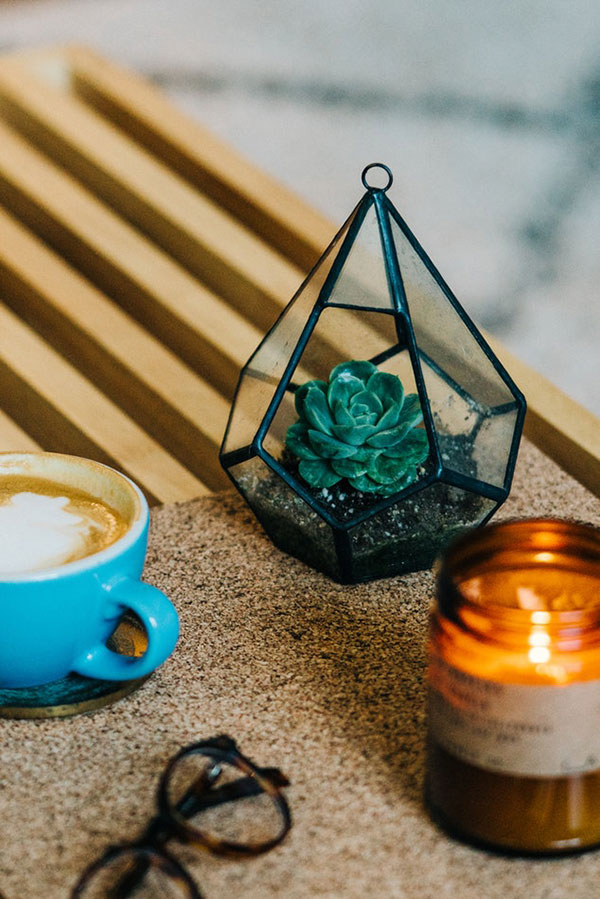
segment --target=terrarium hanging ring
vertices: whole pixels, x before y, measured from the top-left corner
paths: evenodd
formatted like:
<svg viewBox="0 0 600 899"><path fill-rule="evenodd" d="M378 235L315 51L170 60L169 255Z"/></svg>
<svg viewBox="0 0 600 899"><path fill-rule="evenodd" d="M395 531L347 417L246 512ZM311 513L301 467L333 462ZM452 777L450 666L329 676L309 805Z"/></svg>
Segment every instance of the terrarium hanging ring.
<svg viewBox="0 0 600 899"><path fill-rule="evenodd" d="M379 190L386 192L391 186L393 182L393 174L388 166L379 162L374 162L365 167L361 175L361 180L366 190ZM367 173L374 169L380 169L387 174L387 183L381 186L369 183L367 177Z"/></svg>
<svg viewBox="0 0 600 899"><path fill-rule="evenodd" d="M338 581L351 583L430 567L436 556L459 531L485 523L508 496L525 412L524 398L404 222L387 194L394 178L388 166L373 162L361 172L365 194L242 371L221 451L221 463L276 545ZM373 186L382 176L388 179L383 187Z"/></svg>

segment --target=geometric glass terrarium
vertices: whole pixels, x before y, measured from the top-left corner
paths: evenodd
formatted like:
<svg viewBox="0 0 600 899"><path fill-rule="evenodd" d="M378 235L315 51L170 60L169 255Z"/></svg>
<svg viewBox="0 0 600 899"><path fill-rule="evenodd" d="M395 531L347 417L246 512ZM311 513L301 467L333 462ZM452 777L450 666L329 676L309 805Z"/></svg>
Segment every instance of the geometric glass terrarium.
<svg viewBox="0 0 600 899"><path fill-rule="evenodd" d="M367 192L241 372L220 456L223 466L275 545L342 583L353 583L430 567L439 551L463 529L484 524L508 497L525 413L525 400L387 197L393 175L380 163L366 167L361 177ZM368 182L367 173L375 167L386 171L387 185L378 188Z"/></svg>

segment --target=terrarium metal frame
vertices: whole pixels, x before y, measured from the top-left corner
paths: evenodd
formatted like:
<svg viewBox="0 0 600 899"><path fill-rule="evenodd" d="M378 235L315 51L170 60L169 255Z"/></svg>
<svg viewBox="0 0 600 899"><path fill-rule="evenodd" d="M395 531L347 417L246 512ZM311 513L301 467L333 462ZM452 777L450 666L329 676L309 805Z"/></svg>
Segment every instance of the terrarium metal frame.
<svg viewBox="0 0 600 899"><path fill-rule="evenodd" d="M476 525L484 525L509 496L526 409L524 397L482 336L387 196L393 177L388 167L380 163L372 163L361 173L366 192L332 242L242 370L220 454L221 463L234 484L261 521L261 516L232 468L257 457L331 528L337 563L333 565L305 552L266 528L273 542L341 582L350 583L429 567L449 535L437 545L433 542L420 559L393 559L393 538L390 542L389 559L377 570L357 570L350 533L356 527L433 485L445 485L489 500L492 506ZM408 350L431 452L421 474L415 481L397 493L374 500L369 506L348 517L332 514L306 483L263 446L265 439L285 395L294 393L301 384L293 382L293 377L323 311L331 306L356 312L391 316L394 321L396 342L368 360L378 366ZM415 332L391 222L396 225L451 307L492 366L494 371L512 397L510 401L486 409L420 346ZM473 445L484 423L495 416L514 413L514 424L501 485L449 468L445 461L422 367L422 362L446 384L449 390L478 412L480 418L468 437ZM277 334L278 326L294 302L299 297L339 241L340 246L266 410L256 427L253 438L247 445L231 449L229 437L246 372L253 372L251 365L263 347ZM371 208L375 210L391 304L389 309L379 306L329 301L362 226ZM367 173L375 167L387 172L387 184L381 188L368 184Z"/></svg>

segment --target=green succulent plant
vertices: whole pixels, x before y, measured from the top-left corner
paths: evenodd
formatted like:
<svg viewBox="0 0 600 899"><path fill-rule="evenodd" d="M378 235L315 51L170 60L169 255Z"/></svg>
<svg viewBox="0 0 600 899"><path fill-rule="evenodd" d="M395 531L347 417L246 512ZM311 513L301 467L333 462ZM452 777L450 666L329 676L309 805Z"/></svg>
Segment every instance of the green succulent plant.
<svg viewBox="0 0 600 899"><path fill-rule="evenodd" d="M401 380L395 375L380 371L370 361L349 361L337 365L330 373L328 383L320 380L311 380L298 387L295 393L295 405L299 419L287 429L286 447L299 461L299 476L312 487L329 488L345 478L355 490L387 497L412 483L417 476L417 467L428 457L429 447L426 432L416 427L423 419L418 394L405 395Z"/></svg>

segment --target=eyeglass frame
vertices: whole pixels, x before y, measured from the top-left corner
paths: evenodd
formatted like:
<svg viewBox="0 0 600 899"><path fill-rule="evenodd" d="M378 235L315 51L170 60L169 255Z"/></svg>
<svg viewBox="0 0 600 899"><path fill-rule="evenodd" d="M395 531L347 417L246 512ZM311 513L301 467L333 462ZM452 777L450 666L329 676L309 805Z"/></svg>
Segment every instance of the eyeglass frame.
<svg viewBox="0 0 600 899"><path fill-rule="evenodd" d="M188 892L188 899L202 899L202 895L189 873L166 848L165 843L174 836L184 843L222 857L251 857L263 854L282 842L292 826L291 811L282 790L291 783L278 768L259 767L240 751L234 739L225 734L183 746L168 762L159 781L156 795L158 811L137 840L109 846L101 856L84 870L71 894L71 899L79 899L95 875L125 852L139 853L154 860L150 863L184 884ZM239 780L218 789L233 794L221 796L217 801L194 810L198 812L216 805L255 794L261 790L268 795L280 813L282 825L278 835L261 843L240 843L228 840L222 840L189 825L185 816L175 817L173 808L168 798L168 788L170 775L181 759L196 754L202 754L215 761L215 769L221 764L226 763L238 768L249 778L245 781ZM219 772L211 780L210 773L204 777L203 799L211 795L211 786ZM198 800L202 794L196 791L191 794L195 781L177 804L193 796ZM251 785L257 785L260 790L252 789Z"/></svg>

